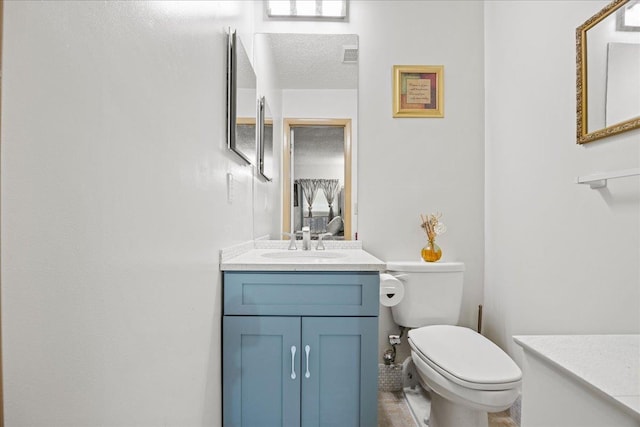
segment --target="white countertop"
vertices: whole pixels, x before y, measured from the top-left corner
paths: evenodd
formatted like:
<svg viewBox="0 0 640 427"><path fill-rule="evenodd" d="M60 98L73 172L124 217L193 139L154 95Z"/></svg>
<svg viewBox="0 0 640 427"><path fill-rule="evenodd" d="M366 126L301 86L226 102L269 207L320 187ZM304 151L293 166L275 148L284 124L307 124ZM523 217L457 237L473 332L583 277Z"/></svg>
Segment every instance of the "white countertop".
<svg viewBox="0 0 640 427"><path fill-rule="evenodd" d="M523 347L524 351L537 356L547 362L560 368L621 406L636 417L640 418L640 335L556 335L546 336L514 336L514 341Z"/></svg>
<svg viewBox="0 0 640 427"><path fill-rule="evenodd" d="M293 251L288 250L289 241L257 240L250 245L246 244L222 250L220 254L220 270L225 271L384 271L385 263L362 249L362 244L358 241L325 241L326 250L320 252L315 249L304 251L300 249ZM312 246L314 249L317 242L313 240ZM302 242L298 241L298 246L302 246Z"/></svg>

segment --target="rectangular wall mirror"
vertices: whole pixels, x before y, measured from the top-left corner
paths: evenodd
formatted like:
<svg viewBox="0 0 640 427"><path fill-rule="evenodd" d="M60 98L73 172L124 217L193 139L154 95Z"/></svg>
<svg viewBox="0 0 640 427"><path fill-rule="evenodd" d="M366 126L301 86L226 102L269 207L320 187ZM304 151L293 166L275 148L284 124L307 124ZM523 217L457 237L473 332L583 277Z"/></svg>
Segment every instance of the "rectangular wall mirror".
<svg viewBox="0 0 640 427"><path fill-rule="evenodd" d="M227 42L227 147L248 164L256 163L256 104L257 100L256 85L256 75L253 69L246 50L243 45L235 30L229 29Z"/></svg>
<svg viewBox="0 0 640 427"><path fill-rule="evenodd" d="M286 34L262 33L255 36L254 41L256 65L262 79L263 73L271 77L273 104L277 109L276 117L282 117L282 135L276 135L276 143L281 148L281 168L282 231L292 233L301 238L303 226L310 226L312 240L322 235L331 239L355 239L357 229L357 214L354 208L357 202L357 178L358 54L358 36L353 34Z"/></svg>
<svg viewBox="0 0 640 427"><path fill-rule="evenodd" d="M272 180L274 171L273 144L273 117L268 103L264 96L259 99L259 109L258 116L259 120L258 131L258 170L261 177L268 181Z"/></svg>

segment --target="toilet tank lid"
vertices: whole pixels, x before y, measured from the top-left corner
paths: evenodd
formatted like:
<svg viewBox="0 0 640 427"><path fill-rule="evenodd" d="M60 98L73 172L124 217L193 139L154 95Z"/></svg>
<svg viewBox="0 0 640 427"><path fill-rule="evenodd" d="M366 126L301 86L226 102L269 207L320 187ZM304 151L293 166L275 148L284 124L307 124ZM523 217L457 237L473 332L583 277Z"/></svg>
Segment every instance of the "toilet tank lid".
<svg viewBox="0 0 640 427"><path fill-rule="evenodd" d="M407 272L461 272L465 271L465 266L463 262L436 262L414 261L390 261L386 263L386 268L388 271Z"/></svg>

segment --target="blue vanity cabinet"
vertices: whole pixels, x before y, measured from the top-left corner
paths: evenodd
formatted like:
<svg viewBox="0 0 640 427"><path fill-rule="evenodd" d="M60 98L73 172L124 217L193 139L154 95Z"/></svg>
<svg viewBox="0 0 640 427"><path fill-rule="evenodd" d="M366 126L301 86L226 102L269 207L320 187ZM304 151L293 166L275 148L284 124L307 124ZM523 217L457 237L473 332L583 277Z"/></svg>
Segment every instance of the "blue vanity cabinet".
<svg viewBox="0 0 640 427"><path fill-rule="evenodd" d="M378 295L379 277L377 272L224 272L223 363L223 426L236 427L319 427L323 426L358 427L377 426L377 363ZM282 298L277 298L277 293L283 293Z"/></svg>

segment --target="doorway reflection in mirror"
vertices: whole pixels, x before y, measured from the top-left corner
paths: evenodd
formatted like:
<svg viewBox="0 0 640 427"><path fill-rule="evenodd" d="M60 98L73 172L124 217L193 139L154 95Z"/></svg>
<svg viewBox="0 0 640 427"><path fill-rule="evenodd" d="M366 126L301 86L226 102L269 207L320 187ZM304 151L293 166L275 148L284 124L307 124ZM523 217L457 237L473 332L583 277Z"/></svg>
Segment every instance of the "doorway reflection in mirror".
<svg viewBox="0 0 640 427"><path fill-rule="evenodd" d="M318 234L331 233L334 238L344 238L344 229L341 218L333 222L330 232L329 225L337 216L342 217L344 213L344 126L301 126L291 128L295 141L292 151L294 194L298 196L294 203L294 231L299 235L303 226L310 226L312 238L317 238Z"/></svg>

